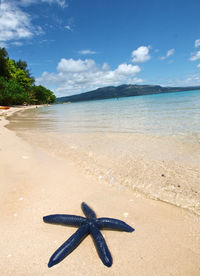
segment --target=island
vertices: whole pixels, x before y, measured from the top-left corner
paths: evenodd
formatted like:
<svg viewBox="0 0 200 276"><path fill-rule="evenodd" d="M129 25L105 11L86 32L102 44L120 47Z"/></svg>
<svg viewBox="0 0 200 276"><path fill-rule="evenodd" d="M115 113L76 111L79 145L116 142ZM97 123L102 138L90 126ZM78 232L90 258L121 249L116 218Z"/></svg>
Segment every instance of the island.
<svg viewBox="0 0 200 276"><path fill-rule="evenodd" d="M100 100L104 99L117 98L135 96L147 95L165 93L175 92L179 92L195 90L200 90L200 86L180 87L163 87L159 85L124 85L126 84L115 87L116 86L110 86L96 89L96 90L91 91L75 95L60 97L59 96L56 100L57 103L70 102L78 102L83 101Z"/></svg>

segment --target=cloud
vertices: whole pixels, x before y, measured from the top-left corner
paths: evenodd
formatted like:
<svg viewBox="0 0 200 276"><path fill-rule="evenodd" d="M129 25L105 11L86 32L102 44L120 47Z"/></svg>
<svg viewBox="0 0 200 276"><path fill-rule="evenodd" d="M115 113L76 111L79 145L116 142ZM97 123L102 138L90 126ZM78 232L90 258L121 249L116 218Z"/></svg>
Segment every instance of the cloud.
<svg viewBox="0 0 200 276"><path fill-rule="evenodd" d="M198 64L197 67L200 68L200 64Z"/></svg>
<svg viewBox="0 0 200 276"><path fill-rule="evenodd" d="M67 19L67 23L64 27L65 29L72 32L74 27L74 17L70 17Z"/></svg>
<svg viewBox="0 0 200 276"><path fill-rule="evenodd" d="M52 90L51 86L56 88L54 90L57 96L62 96L74 94L95 89L99 87L107 86L112 85L118 85L124 83L138 83L144 81L141 79L134 76L141 71L140 66L125 63L121 64L114 70L109 70L109 66L106 62L101 66L97 65L94 60L90 59L84 59L86 60L79 59L75 60L62 58L59 62L57 66L57 73L52 73L44 72L41 77L37 79L37 83L48 87Z"/></svg>
<svg viewBox="0 0 200 276"><path fill-rule="evenodd" d="M193 53L193 55L188 59L191 61L195 61L199 59L200 59L200 51L195 52L197 53Z"/></svg>
<svg viewBox="0 0 200 276"><path fill-rule="evenodd" d="M194 74L190 76L184 80L185 85L189 85L194 86L200 85L200 78L199 74Z"/></svg>
<svg viewBox="0 0 200 276"><path fill-rule="evenodd" d="M142 63L147 61L150 60L151 57L149 53L150 46L140 46L140 47L133 51L132 54L132 61L136 63Z"/></svg>
<svg viewBox="0 0 200 276"><path fill-rule="evenodd" d="M10 44L17 46L22 46L23 44L24 43L17 41L15 41Z"/></svg>
<svg viewBox="0 0 200 276"><path fill-rule="evenodd" d="M110 69L110 68L109 64L105 62L102 66L102 70L106 71Z"/></svg>
<svg viewBox="0 0 200 276"><path fill-rule="evenodd" d="M8 3L2 2L0 5L0 43L4 43L6 46L6 42L12 40L16 40L28 38L32 37L35 32L36 32L36 28L33 27L31 23L29 15L18 8L16 5Z"/></svg>
<svg viewBox="0 0 200 276"><path fill-rule="evenodd" d="M133 75L131 74L135 75L135 74L140 72L141 70L139 66L135 65L134 66L130 64L122 63L124 64L120 64L115 71L117 73L123 75Z"/></svg>
<svg viewBox="0 0 200 276"><path fill-rule="evenodd" d="M70 31L72 31L72 27L70 25L66 25L64 28Z"/></svg>
<svg viewBox="0 0 200 276"><path fill-rule="evenodd" d="M0 40L0 48L5 48L7 46L5 42L1 42Z"/></svg>
<svg viewBox="0 0 200 276"><path fill-rule="evenodd" d="M195 40L195 48L198 48L200 45L200 39L196 39L198 40Z"/></svg>
<svg viewBox="0 0 200 276"><path fill-rule="evenodd" d="M33 4L44 3L52 4L56 4L63 8L69 7L68 6L68 5L65 0L18 0L18 1L16 0L11 2L14 2L20 6L28 6Z"/></svg>
<svg viewBox="0 0 200 276"><path fill-rule="evenodd" d="M96 54L96 52L88 49L84 49L86 50L82 50L78 51L79 54L84 55L91 55Z"/></svg>
<svg viewBox="0 0 200 276"><path fill-rule="evenodd" d="M68 6L65 0L11 0L2 0L0 4L0 47L6 47L10 44L8 43L19 46L22 40L30 38L34 36L44 34L42 27L38 26L32 24L30 14L24 11L23 8L32 4L38 4L42 3L51 4L57 4L63 8ZM69 26L66 26L69 30Z"/></svg>
<svg viewBox="0 0 200 276"><path fill-rule="evenodd" d="M177 86L181 87L194 86L200 86L200 77L199 73L194 73L196 74L191 74L184 76L180 77L182 78L176 78L174 75L174 78L172 77L169 78L159 83L163 86Z"/></svg>
<svg viewBox="0 0 200 276"><path fill-rule="evenodd" d="M169 50L168 50L165 56L159 58L162 60L166 59L171 56L175 53L175 49L173 48Z"/></svg>
<svg viewBox="0 0 200 276"><path fill-rule="evenodd" d="M77 60L71 59L73 58L66 60L68 59L62 58L58 64L57 68L58 72L61 72L66 73L64 72L71 73L78 73L86 71L90 71L90 70L94 71L95 67L96 69L95 61L90 59L83 60L79 59Z"/></svg>
<svg viewBox="0 0 200 276"><path fill-rule="evenodd" d="M57 4L61 7L64 8L68 7L68 6L65 0L42 0L42 2L52 4L56 3Z"/></svg>

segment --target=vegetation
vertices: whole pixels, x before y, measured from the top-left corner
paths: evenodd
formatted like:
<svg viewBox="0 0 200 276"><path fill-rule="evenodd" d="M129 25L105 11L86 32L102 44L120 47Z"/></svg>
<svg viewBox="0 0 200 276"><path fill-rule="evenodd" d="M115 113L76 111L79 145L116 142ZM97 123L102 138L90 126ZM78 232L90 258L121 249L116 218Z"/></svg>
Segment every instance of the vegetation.
<svg viewBox="0 0 200 276"><path fill-rule="evenodd" d="M38 86L34 84L35 82L34 78L31 75L26 62L21 60L17 61L10 59L7 52L5 48L0 48L0 105L12 105L35 104L47 104L56 102L56 98L52 91L40 85Z"/></svg>

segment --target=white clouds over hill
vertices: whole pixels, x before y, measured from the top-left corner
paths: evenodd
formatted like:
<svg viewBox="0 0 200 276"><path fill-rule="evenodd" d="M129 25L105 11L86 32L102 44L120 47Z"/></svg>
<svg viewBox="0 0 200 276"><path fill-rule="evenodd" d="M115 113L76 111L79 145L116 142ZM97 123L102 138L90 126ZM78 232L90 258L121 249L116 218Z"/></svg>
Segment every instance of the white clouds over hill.
<svg viewBox="0 0 200 276"><path fill-rule="evenodd" d="M141 71L140 67L137 65L128 64L124 63L119 65L115 70L109 70L109 64L104 63L102 67L98 66L94 60L90 59L81 60L81 59L76 60L72 59L68 59L62 58L58 64L57 69L57 73L52 73L44 72L41 77L37 79L37 83L47 86L51 86L58 87L54 90L58 96L68 95L82 92L98 88L99 87L113 85L118 85L122 83L137 83L143 81L140 79L134 76Z"/></svg>

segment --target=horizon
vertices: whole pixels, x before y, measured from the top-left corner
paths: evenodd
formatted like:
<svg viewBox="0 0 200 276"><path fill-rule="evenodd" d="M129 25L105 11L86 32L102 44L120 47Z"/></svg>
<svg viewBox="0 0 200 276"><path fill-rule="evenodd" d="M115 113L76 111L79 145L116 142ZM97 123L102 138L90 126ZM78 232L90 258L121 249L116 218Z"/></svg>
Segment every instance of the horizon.
<svg viewBox="0 0 200 276"><path fill-rule="evenodd" d="M199 88L195 90L194 91L198 90L196 91L200 90L200 85L192 86L165 86L149 84L123 84L119 85L115 86L116 85L110 86L106 86L97 88L93 90L87 91L86 91L79 93L69 95L65 95L57 97L56 97L57 99L62 98L70 97L72 96L85 94L90 92L94 92L100 89L103 89L112 87L116 88L122 86L153 86L153 87L155 86L159 86L163 88L184 88L182 89L189 88L187 89L192 88ZM181 91L184 92L188 92L191 90L183 90L185 91ZM173 93L171 91L169 92L165 92L165 94L169 93ZM142 95L139 96L146 96L146 94ZM174 93L177 93L175 90ZM158 94L162 94L164 93L160 93ZM129 97L131 96L126 96ZM155 94L157 94L156 92ZM151 95L153 95L152 93ZM106 97L105 99L107 99Z"/></svg>
<svg viewBox="0 0 200 276"><path fill-rule="evenodd" d="M20 60L26 60L33 76L36 78L36 84L40 84L52 90L57 97L69 96L86 92L109 86L117 86L125 84L135 85L158 85L170 87L200 86L200 43L199 16L200 2L196 0L188 1L172 0L162 3L158 0L144 0L140 2L128 0L123 1L103 0L97 2L90 0L81 1L61 0L2 0L0 6L0 47L5 47L11 59Z"/></svg>

